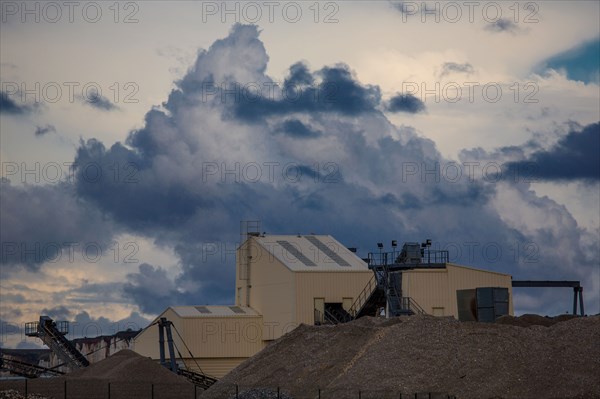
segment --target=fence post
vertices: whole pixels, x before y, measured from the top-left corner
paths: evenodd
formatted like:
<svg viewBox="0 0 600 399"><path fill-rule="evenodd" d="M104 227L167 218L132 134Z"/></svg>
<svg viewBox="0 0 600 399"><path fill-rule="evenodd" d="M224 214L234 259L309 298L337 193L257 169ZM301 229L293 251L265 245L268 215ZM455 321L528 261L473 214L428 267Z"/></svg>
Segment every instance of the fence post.
<svg viewBox="0 0 600 399"><path fill-rule="evenodd" d="M277 399L280 399L280 387L278 387L277 390Z"/></svg>
<svg viewBox="0 0 600 399"><path fill-rule="evenodd" d="M111 384L112 383L108 382L108 399L111 399Z"/></svg>
<svg viewBox="0 0 600 399"><path fill-rule="evenodd" d="M67 381L65 378L64 383L64 399L67 399Z"/></svg>
<svg viewBox="0 0 600 399"><path fill-rule="evenodd" d="M194 399L198 398L197 397L197 385L194 385Z"/></svg>
<svg viewBox="0 0 600 399"><path fill-rule="evenodd" d="M319 387L318 392L318 399L321 399L321 391Z"/></svg>
<svg viewBox="0 0 600 399"><path fill-rule="evenodd" d="M363 398L362 397L362 394L360 389L359 391L359 399Z"/></svg>
<svg viewBox="0 0 600 399"><path fill-rule="evenodd" d="M154 385L152 382L151 387L151 398L154 399Z"/></svg>
<svg viewBox="0 0 600 399"><path fill-rule="evenodd" d="M25 379L25 399L27 399L28 395L28 379Z"/></svg>
<svg viewBox="0 0 600 399"><path fill-rule="evenodd" d="M239 399L239 388L237 384L236 385L236 399Z"/></svg>

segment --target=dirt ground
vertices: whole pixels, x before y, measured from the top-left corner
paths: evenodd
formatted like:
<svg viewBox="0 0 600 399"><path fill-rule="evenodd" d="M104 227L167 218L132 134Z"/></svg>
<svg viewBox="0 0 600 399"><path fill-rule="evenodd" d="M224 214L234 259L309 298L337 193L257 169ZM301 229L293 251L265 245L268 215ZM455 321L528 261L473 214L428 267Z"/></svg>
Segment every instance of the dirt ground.
<svg viewBox="0 0 600 399"><path fill-rule="evenodd" d="M278 388L297 399L317 398L319 388L323 399L357 398L360 389L363 399L372 398L383 399L424 392L435 392L455 395L460 399L505 398L525 399L580 398L600 398L600 316L579 318L565 317L551 319L533 315L526 315L519 318L507 317L494 324L456 321L450 318L437 318L429 316L414 316L391 319L363 318L350 323L334 326L301 326L273 343L260 353L243 363L202 395L202 399L231 398L237 383L240 391L253 387Z"/></svg>

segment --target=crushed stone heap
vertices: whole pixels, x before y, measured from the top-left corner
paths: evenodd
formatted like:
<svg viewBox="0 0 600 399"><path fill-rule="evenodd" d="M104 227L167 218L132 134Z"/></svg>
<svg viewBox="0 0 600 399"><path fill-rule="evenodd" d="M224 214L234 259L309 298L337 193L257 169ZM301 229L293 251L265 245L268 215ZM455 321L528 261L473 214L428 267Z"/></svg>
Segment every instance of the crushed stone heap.
<svg viewBox="0 0 600 399"><path fill-rule="evenodd" d="M318 387L322 390L322 398L355 398L360 389L363 393L363 398L395 396L423 392L441 392L468 399L497 398L533 399L546 398L600 398L600 317L563 318L548 322L542 318L529 315L522 318L510 318L494 324L457 321L451 318L438 318L430 316L415 316L386 319L365 317L350 323L333 326L300 326L243 363L203 394L202 399L229 398L238 383L240 391L254 388L280 389L295 398L316 398ZM368 392L380 392L374 396Z"/></svg>

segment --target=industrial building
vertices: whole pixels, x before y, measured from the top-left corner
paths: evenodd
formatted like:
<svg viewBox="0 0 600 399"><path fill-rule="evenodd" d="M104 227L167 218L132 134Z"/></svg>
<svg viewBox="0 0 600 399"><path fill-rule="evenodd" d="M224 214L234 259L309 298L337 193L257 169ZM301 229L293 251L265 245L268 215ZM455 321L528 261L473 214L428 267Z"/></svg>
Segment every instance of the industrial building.
<svg viewBox="0 0 600 399"><path fill-rule="evenodd" d="M371 253L367 259L361 259L353 248L347 248L330 235L269 235L255 231L246 231L236 254L235 304L228 306L171 306L160 314L154 322L140 333L134 340L134 351L154 359L160 359L158 322L162 317L171 321L177 333L173 338L180 360L186 368L219 378L274 340L302 324L333 324L346 322L362 316L391 316L424 313L437 316L452 316L461 320L492 321L500 315L513 313L511 275L470 268L449 263L447 252L430 250L430 240L423 244L407 243L398 252L394 241L392 252Z"/></svg>

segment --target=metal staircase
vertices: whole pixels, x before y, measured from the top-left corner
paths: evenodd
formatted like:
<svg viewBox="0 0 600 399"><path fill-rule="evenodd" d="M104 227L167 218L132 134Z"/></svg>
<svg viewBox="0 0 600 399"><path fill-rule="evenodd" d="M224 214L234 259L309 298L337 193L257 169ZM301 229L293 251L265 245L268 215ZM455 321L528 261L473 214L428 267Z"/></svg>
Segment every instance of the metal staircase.
<svg viewBox="0 0 600 399"><path fill-rule="evenodd" d="M193 371L179 368L176 373L186 378L195 385L201 388L206 389L210 388L214 384L218 381L217 379L210 377L206 375L194 372Z"/></svg>
<svg viewBox="0 0 600 399"><path fill-rule="evenodd" d="M325 304L324 315L325 320L332 324L346 323L354 319L351 314L346 311L341 304Z"/></svg>
<svg viewBox="0 0 600 399"><path fill-rule="evenodd" d="M25 362L14 357L0 352L0 368L7 370L13 374L21 376L28 378L37 378L45 374L57 374L61 375L65 373L60 371L43 367Z"/></svg>
<svg viewBox="0 0 600 399"><path fill-rule="evenodd" d="M391 273L387 267L383 266L374 269L374 274L351 306L348 312L344 312L348 317L338 315L325 309L323 317L325 321L332 324L344 323L365 316L377 316L382 308L387 309L389 316L395 316L421 314L427 314L424 310L413 298L407 297L403 297L399 291L402 284L401 279L402 273Z"/></svg>
<svg viewBox="0 0 600 399"><path fill-rule="evenodd" d="M89 366L89 362L65 336L68 332L68 322L54 322L49 316L41 316L39 322L34 322L26 323L25 328L25 335L40 338L64 363L73 369L81 368Z"/></svg>

